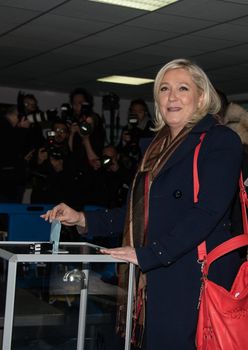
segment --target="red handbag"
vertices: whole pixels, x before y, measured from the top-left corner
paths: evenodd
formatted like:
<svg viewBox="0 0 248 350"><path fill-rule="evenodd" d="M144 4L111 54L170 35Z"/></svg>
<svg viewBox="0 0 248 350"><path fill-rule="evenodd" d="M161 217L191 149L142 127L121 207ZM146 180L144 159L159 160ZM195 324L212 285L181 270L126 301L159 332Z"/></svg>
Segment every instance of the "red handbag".
<svg viewBox="0 0 248 350"><path fill-rule="evenodd" d="M196 336L196 346L197 350L248 350L248 261L245 261L240 268L230 291L208 279L208 272L211 265L215 260L228 253L241 247L248 245L248 225L246 208L248 205L247 195L241 174L239 182L240 190L240 199L241 203L244 234L232 238L218 246L207 254L205 242L198 246L198 257L202 264L202 284L199 305L199 313ZM194 186L194 202L198 202L199 181L197 167L197 161L200 148L205 134L201 134L201 141L196 148L194 158L193 172Z"/></svg>

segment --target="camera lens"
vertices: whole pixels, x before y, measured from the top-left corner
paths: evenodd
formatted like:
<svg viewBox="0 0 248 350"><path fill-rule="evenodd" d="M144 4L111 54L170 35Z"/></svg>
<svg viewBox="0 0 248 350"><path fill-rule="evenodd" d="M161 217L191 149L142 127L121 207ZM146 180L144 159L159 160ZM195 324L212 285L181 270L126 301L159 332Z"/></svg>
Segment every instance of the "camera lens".
<svg viewBox="0 0 248 350"><path fill-rule="evenodd" d="M102 156L101 160L101 164L103 168L104 167L106 168L112 165L112 158L108 156Z"/></svg>
<svg viewBox="0 0 248 350"><path fill-rule="evenodd" d="M138 123L138 118L136 114L129 114L128 119L128 123L133 126L136 126Z"/></svg>
<svg viewBox="0 0 248 350"><path fill-rule="evenodd" d="M93 130L92 125L84 121L85 122L81 122L79 125L80 131L82 135L87 135L91 134L91 133Z"/></svg>

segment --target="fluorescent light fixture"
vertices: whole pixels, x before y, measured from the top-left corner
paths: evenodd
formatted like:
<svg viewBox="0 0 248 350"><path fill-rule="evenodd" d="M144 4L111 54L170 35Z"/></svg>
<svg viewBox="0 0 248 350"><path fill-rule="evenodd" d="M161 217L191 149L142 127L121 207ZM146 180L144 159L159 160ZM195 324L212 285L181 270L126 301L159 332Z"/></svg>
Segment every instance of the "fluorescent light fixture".
<svg viewBox="0 0 248 350"><path fill-rule="evenodd" d="M134 8L142 10L153 11L178 1L179 0L88 0L90 1L104 3L112 5L122 6L127 7Z"/></svg>
<svg viewBox="0 0 248 350"><path fill-rule="evenodd" d="M140 78L127 76L112 75L114 76L109 76L101 78L98 78L97 81L103 82L120 84L133 85L141 85L153 82L155 80L153 79Z"/></svg>

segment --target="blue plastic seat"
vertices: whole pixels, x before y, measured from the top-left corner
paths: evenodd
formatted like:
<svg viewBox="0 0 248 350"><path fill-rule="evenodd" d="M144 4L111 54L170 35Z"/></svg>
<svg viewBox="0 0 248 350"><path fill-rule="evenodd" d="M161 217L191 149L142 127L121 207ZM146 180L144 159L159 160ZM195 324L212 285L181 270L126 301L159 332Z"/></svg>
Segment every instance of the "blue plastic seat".
<svg viewBox="0 0 248 350"><path fill-rule="evenodd" d="M55 205L39 204L20 204L4 203L0 203L0 213L8 215L8 225L7 240L10 241L49 241L50 237L50 231L51 225L47 222L40 218L40 215L50 209Z"/></svg>

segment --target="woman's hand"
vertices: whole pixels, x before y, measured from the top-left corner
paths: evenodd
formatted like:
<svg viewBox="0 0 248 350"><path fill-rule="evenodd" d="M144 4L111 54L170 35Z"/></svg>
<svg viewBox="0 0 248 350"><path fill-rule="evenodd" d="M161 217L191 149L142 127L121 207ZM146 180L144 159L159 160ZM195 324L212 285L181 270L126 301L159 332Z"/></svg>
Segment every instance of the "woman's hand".
<svg viewBox="0 0 248 350"><path fill-rule="evenodd" d="M60 221L63 225L70 226L77 225L83 227L85 227L86 223L85 222L85 216L83 212L79 212L73 209L67 205L63 203L60 203L60 204L56 206L52 209L47 211L45 214L41 215L41 217L46 220L45 221L49 220L49 222L51 222L56 219Z"/></svg>
<svg viewBox="0 0 248 350"><path fill-rule="evenodd" d="M100 249L100 252L104 254L108 254L110 255L114 258L119 259L138 265L138 262L136 253L135 249L129 246L124 246L124 247L105 249Z"/></svg>

